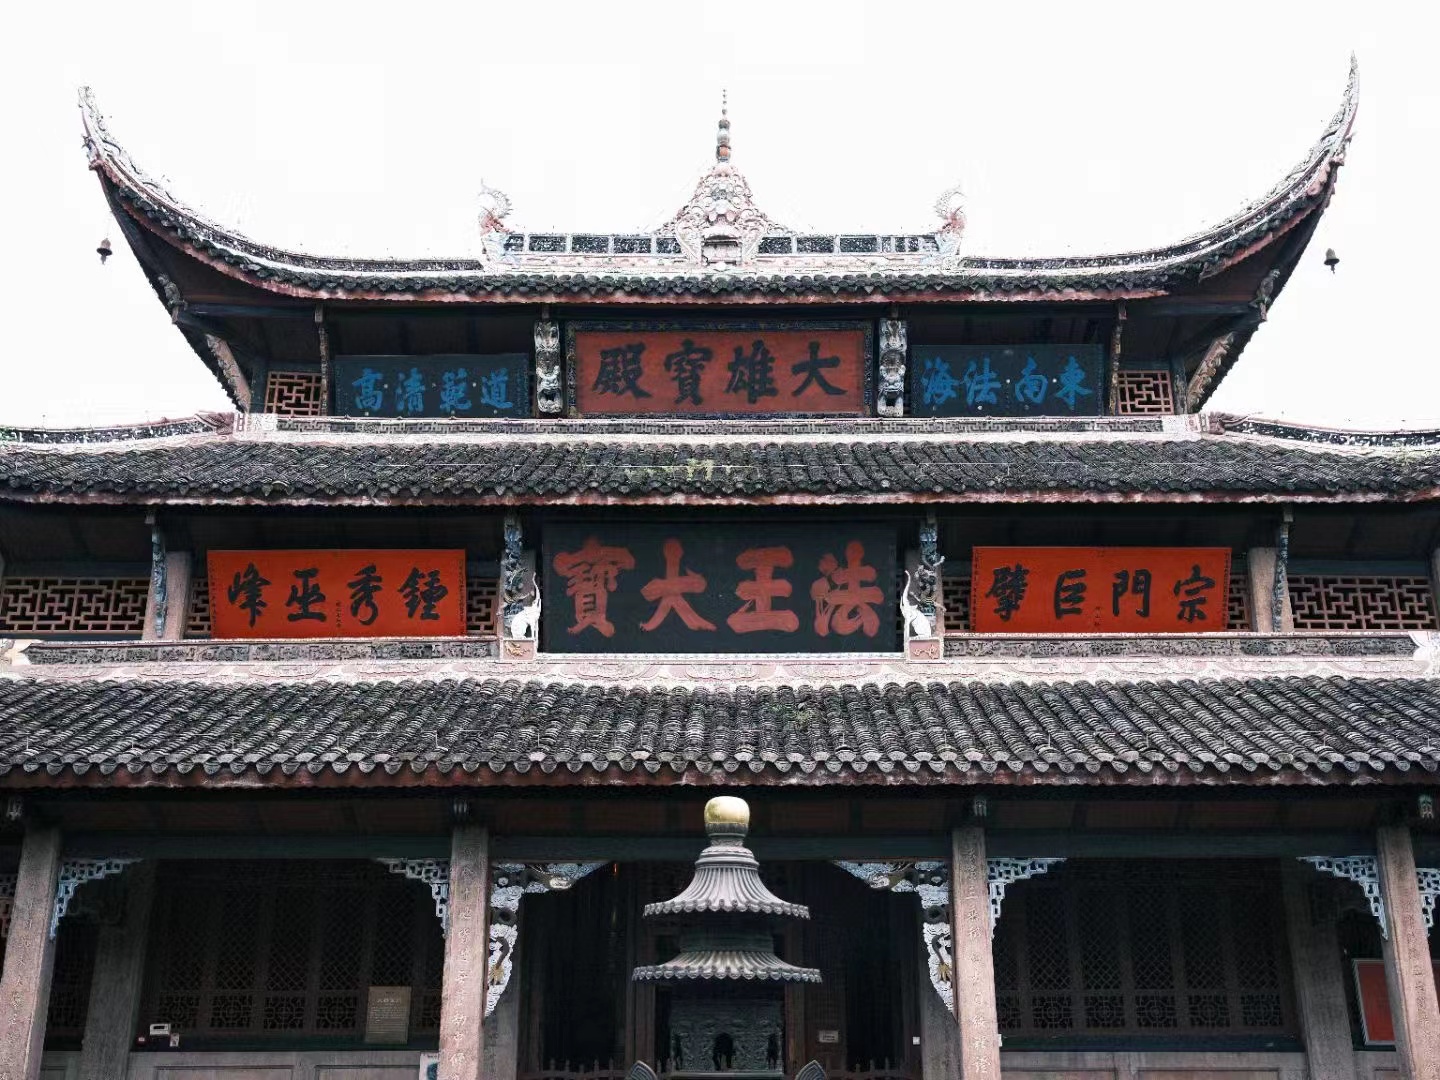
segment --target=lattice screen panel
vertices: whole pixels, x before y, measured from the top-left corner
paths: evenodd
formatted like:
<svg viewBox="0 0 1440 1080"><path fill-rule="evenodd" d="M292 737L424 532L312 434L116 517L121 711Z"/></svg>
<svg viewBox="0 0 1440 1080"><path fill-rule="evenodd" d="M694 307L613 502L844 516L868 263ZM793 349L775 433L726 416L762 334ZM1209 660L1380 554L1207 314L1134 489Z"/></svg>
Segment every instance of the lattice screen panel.
<svg viewBox="0 0 1440 1080"><path fill-rule="evenodd" d="M466 611L467 633L471 636L490 638L497 637L497 613L499 585L498 580L488 579L480 580L466 579Z"/></svg>
<svg viewBox="0 0 1440 1080"><path fill-rule="evenodd" d="M192 576L185 631L185 638L210 638L212 631L211 604L207 576L201 575Z"/></svg>
<svg viewBox="0 0 1440 1080"><path fill-rule="evenodd" d="M1227 597L1227 628L1232 631L1240 631L1264 629L1254 626L1250 600L1248 578L1245 573L1232 574L1228 584Z"/></svg>
<svg viewBox="0 0 1440 1080"><path fill-rule="evenodd" d="M46 1033L47 1045L78 1046L85 1029L98 935L97 924L71 916L62 921L57 937L51 984Z"/></svg>
<svg viewBox="0 0 1440 1080"><path fill-rule="evenodd" d="M466 585L467 631L470 636L493 638L497 636L498 581L487 580L469 580ZM211 603L207 576L193 576L185 632L185 638L209 638L212 632Z"/></svg>
<svg viewBox="0 0 1440 1080"><path fill-rule="evenodd" d="M289 371L273 371L268 374L266 381L265 412L296 416L317 416L325 413L321 379L319 373Z"/></svg>
<svg viewBox="0 0 1440 1080"><path fill-rule="evenodd" d="M1430 581L1423 576L1303 575L1289 575L1289 593L1296 630L1420 630L1437 628L1435 600Z"/></svg>
<svg viewBox="0 0 1440 1080"><path fill-rule="evenodd" d="M942 589L944 605L944 629L946 633L964 633L970 630L971 579L969 573L944 575Z"/></svg>
<svg viewBox="0 0 1440 1080"><path fill-rule="evenodd" d="M1169 370L1131 370L1121 369L1118 375L1116 413L1122 415L1138 415L1171 414L1175 412L1172 376Z"/></svg>
<svg viewBox="0 0 1440 1080"><path fill-rule="evenodd" d="M269 1042L278 1045L297 1037L322 1037L349 1046L363 1043L368 987L376 985L412 987L410 1039L424 1041L438 1030L443 940L427 889L370 863L345 861L313 862L268 861L257 863L169 863L162 865L155 926L159 935L149 957L143 1022L172 1022L192 1045Z"/></svg>
<svg viewBox="0 0 1440 1080"><path fill-rule="evenodd" d="M142 635L149 582L146 578L10 577L0 582L0 635L31 637L88 635L121 637Z"/></svg>
<svg viewBox="0 0 1440 1080"><path fill-rule="evenodd" d="M1045 1039L1047 1048L1064 1049L1064 1038L1127 1037L1172 1038L1183 1035L1287 1034L1295 1030L1273 868L1212 863L1201 865L1114 863L1086 859L1010 889L996 933L994 951L1000 1027L1007 1040Z"/></svg>

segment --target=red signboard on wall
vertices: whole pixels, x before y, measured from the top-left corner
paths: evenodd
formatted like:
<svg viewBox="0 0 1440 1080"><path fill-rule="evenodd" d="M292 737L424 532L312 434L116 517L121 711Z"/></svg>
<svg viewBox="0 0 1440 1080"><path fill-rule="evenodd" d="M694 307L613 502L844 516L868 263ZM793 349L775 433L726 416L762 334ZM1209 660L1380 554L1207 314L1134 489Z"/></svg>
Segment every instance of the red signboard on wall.
<svg viewBox="0 0 1440 1080"><path fill-rule="evenodd" d="M571 404L581 416L668 415L721 417L735 415L866 415L871 401L871 332L867 323L832 323L711 327L701 324L578 324L570 329Z"/></svg>
<svg viewBox="0 0 1440 1080"><path fill-rule="evenodd" d="M1364 1041L1366 1045L1393 1045L1395 1041L1393 1018L1383 959L1357 959L1352 961L1357 995L1360 1009ZM1432 963L1437 983L1440 984L1440 963Z"/></svg>
<svg viewBox="0 0 1440 1080"><path fill-rule="evenodd" d="M971 627L976 632L1007 633L1165 633L1222 631L1226 629L1230 550L1222 548L974 547L971 587Z"/></svg>
<svg viewBox="0 0 1440 1080"><path fill-rule="evenodd" d="M464 550L355 550L210 551L207 562L214 638L274 638L460 636L466 634L465 555Z"/></svg>

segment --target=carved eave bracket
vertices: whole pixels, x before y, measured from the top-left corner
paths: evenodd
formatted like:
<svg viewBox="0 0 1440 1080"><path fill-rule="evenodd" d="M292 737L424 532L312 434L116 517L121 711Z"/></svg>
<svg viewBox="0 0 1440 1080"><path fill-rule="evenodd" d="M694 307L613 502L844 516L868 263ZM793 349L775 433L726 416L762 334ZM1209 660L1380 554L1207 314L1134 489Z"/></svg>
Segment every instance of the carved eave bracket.
<svg viewBox="0 0 1440 1080"><path fill-rule="evenodd" d="M489 954L485 1016L492 1015L513 974L514 955L518 944L518 916L522 895L566 890L605 863L601 862L569 862L544 864L498 863L493 868L488 943Z"/></svg>
<svg viewBox="0 0 1440 1080"><path fill-rule="evenodd" d="M1377 857L1371 856L1327 857L1321 856L1301 857L1301 861L1309 863L1319 871L1353 882L1360 887L1367 901L1371 913L1377 921L1382 938L1388 939L1388 925L1384 902L1381 892ZM1433 898L1430 905L1433 910Z"/></svg>
<svg viewBox="0 0 1440 1080"><path fill-rule="evenodd" d="M377 860L392 872L428 886L434 905L435 913L441 924L442 935L448 934L449 920L449 860L381 858Z"/></svg>
<svg viewBox="0 0 1440 1080"><path fill-rule="evenodd" d="M1417 876L1422 904L1422 914L1428 936L1433 927L1436 902L1440 895L1440 868L1424 867L1417 867Z"/></svg>
<svg viewBox="0 0 1440 1080"><path fill-rule="evenodd" d="M81 884L120 873L128 866L138 861L132 858L111 858L107 859L65 859L60 863L55 898L49 929L49 939L55 940L60 921L67 912L75 894Z"/></svg>
<svg viewBox="0 0 1440 1080"><path fill-rule="evenodd" d="M876 889L918 895L923 909L922 936L931 982L938 995L952 1013L954 1008L953 965L953 922L951 918L949 868L941 861L881 862L836 861L837 866ZM1060 858L995 858L986 860L987 884L992 939L1008 885L1043 874L1064 860Z"/></svg>
<svg viewBox="0 0 1440 1080"><path fill-rule="evenodd" d="M953 929L950 913L949 870L945 863L938 861L890 862L866 862L836 861L836 865L874 889L902 893L914 893L919 897L922 909L922 939L932 986L949 1011L954 1012L953 972Z"/></svg>

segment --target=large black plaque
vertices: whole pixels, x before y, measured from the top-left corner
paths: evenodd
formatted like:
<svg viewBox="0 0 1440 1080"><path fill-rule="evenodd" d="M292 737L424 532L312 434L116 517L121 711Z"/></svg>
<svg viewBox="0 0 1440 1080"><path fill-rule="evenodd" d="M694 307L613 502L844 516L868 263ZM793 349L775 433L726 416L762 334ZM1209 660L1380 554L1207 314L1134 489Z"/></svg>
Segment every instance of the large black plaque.
<svg viewBox="0 0 1440 1080"><path fill-rule="evenodd" d="M912 347L909 367L911 412L921 416L1095 416L1104 411L1103 353L1099 345L1046 345L993 346L965 345Z"/></svg>
<svg viewBox="0 0 1440 1080"><path fill-rule="evenodd" d="M598 653L776 652L876 652L897 650L896 531L887 525L822 523L808 527L728 524L621 525L550 524L544 528L542 645L546 651Z"/></svg>
<svg viewBox="0 0 1440 1080"><path fill-rule="evenodd" d="M408 356L368 355L339 357L335 360L332 390L333 415L365 417L530 417L529 355L521 353Z"/></svg>

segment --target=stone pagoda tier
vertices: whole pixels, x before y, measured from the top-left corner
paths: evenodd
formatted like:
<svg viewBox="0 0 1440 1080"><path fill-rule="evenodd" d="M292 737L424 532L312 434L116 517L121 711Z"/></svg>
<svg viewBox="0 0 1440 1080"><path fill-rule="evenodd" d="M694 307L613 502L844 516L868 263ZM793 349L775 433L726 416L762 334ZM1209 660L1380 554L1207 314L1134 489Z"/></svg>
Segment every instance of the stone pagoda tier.
<svg viewBox="0 0 1440 1080"><path fill-rule="evenodd" d="M749 807L742 798L722 795L710 800L705 807L705 826L711 842L696 861L694 877L684 891L670 900L645 905L645 918L700 916L681 936L681 953L664 964L636 967L631 978L636 981L661 982L725 979L773 982L821 982L819 970L791 965L775 956L770 921L776 918L809 919L808 907L778 899L760 879L758 861L743 842L749 827Z"/></svg>
<svg viewBox="0 0 1440 1080"><path fill-rule="evenodd" d="M743 842L749 826L749 807L743 799L722 795L707 802L704 822L711 842L696 860L694 878L676 898L645 906L645 918L674 918L682 924L678 955L663 964L636 967L631 978L663 989L659 1012L657 1051L663 1071L675 1076L741 1075L770 1080L782 1076L785 1021L783 990L788 983L820 983L820 971L793 965L775 955L773 931L782 920L809 918L809 908L777 898L760 879L758 862Z"/></svg>

